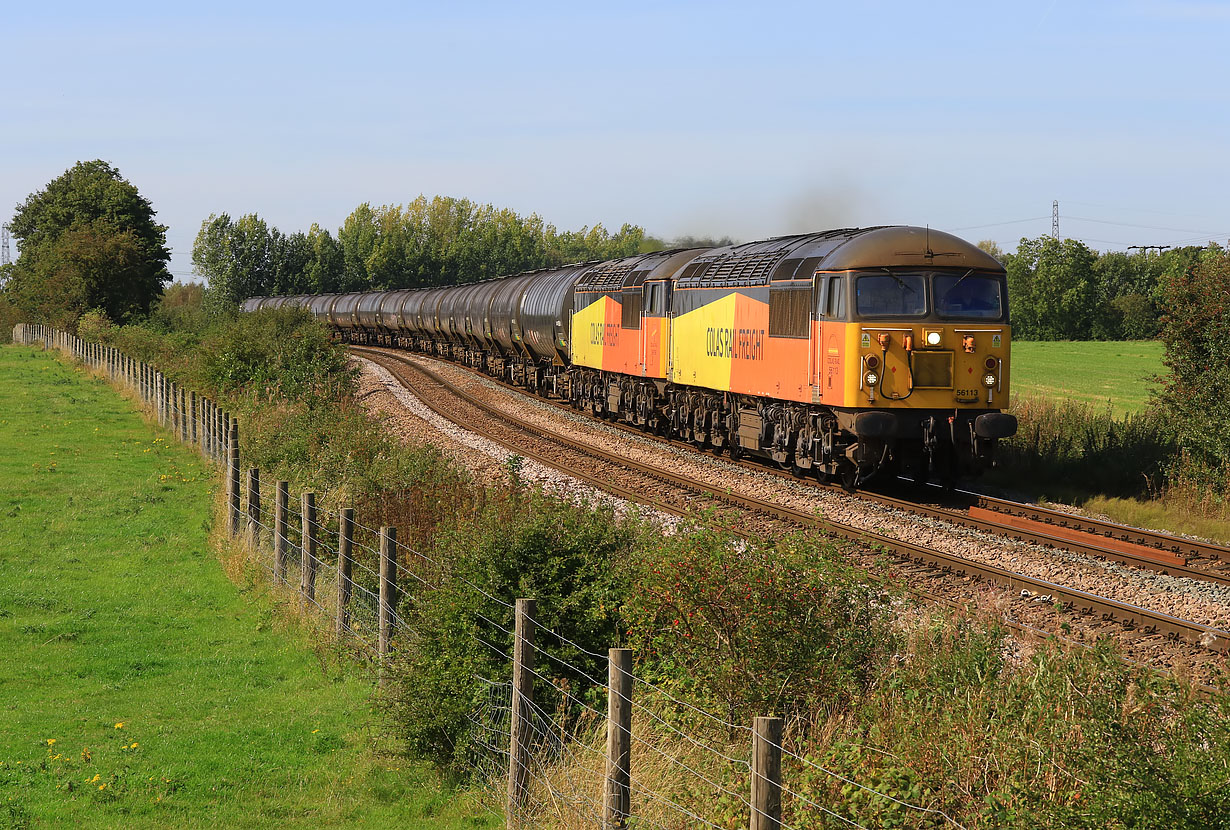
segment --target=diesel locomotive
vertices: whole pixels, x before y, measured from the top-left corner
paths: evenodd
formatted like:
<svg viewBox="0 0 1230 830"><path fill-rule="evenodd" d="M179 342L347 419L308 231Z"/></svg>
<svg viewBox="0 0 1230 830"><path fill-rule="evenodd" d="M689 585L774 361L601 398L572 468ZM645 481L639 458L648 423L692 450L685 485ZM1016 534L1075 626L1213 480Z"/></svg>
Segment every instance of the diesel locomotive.
<svg viewBox="0 0 1230 830"><path fill-rule="evenodd" d="M922 227L885 226L789 236L725 247L676 250L543 270L455 286L330 295L250 298L243 310L290 306L306 308L347 342L385 344L456 360L539 394L556 394L582 410L734 456L760 456L799 474L838 480L851 489L884 472L950 482L992 464L997 440L1014 435L1017 421L1009 413L1010 331L1005 268L992 256L955 236Z"/></svg>

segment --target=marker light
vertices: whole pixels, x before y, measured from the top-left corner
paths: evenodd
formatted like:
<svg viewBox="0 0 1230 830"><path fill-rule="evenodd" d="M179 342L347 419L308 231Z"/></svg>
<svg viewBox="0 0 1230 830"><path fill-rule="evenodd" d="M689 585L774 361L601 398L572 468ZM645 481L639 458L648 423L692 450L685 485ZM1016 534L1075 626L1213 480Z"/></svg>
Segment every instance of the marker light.
<svg viewBox="0 0 1230 830"><path fill-rule="evenodd" d="M938 331L929 331L925 334L927 346L936 346L940 345L941 339L941 333Z"/></svg>
<svg viewBox="0 0 1230 830"><path fill-rule="evenodd" d="M984 361L984 365L987 370L994 370L997 365L997 359L994 357L989 357Z"/></svg>
<svg viewBox="0 0 1230 830"><path fill-rule="evenodd" d="M879 362L879 357L872 355L868 355L865 360L865 366L869 369L877 369Z"/></svg>
<svg viewBox="0 0 1230 830"><path fill-rule="evenodd" d="M985 386L990 387L994 386L996 383L996 378L994 374L989 373L984 376L983 381Z"/></svg>
<svg viewBox="0 0 1230 830"><path fill-rule="evenodd" d="M873 387L877 384L878 380L878 375L874 372L867 372L865 376L865 381L868 387Z"/></svg>

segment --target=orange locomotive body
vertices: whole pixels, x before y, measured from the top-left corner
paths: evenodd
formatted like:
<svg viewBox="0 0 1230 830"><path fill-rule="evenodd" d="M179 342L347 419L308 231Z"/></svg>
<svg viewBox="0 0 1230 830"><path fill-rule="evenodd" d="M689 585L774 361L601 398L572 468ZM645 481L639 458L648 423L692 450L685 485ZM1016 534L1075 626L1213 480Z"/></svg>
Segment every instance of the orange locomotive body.
<svg viewBox="0 0 1230 830"><path fill-rule="evenodd" d="M992 257L953 236L919 228L885 227L788 237L718 249L685 251L611 263L577 284L572 325L573 401L584 408L734 455L748 453L770 458L784 467L835 477L852 487L885 470L948 480L991 463L995 441L1015 432L1015 419L998 411L1007 403L1009 332L1004 268Z"/></svg>

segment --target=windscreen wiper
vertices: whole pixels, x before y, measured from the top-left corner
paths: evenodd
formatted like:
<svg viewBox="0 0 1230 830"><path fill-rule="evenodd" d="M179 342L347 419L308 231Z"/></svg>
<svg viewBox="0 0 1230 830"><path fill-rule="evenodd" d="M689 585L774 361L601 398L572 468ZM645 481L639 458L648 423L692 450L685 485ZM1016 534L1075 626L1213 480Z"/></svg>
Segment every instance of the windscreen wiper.
<svg viewBox="0 0 1230 830"><path fill-rule="evenodd" d="M908 292L915 293L914 289L899 277L886 267L882 267L881 269L896 281L898 285Z"/></svg>

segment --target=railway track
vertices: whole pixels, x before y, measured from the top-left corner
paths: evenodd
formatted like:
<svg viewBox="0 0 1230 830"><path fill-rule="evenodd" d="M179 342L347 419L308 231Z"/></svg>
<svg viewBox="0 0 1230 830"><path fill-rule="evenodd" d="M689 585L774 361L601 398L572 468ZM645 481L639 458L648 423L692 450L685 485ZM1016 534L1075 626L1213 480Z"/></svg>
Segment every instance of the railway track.
<svg viewBox="0 0 1230 830"><path fill-rule="evenodd" d="M1223 654L1230 650L1230 632L1018 573L867 530L826 521L810 513L773 502L698 484L695 480L587 445L489 406L426 367L400 353L373 348L352 346L353 351L384 367L437 414L519 454L571 475L601 490L678 515L697 507L696 499L729 506L793 526L819 528L863 545L893 553L906 561L940 573L1005 587L1037 600L1047 600L1052 606L1147 635L1158 635ZM950 522L956 511L919 505L878 495L872 497L914 512L936 511L935 515ZM966 518L957 523L1011 536L1015 530L988 518ZM1171 574L1206 580L1210 574L1177 564L1153 563ZM456 407L433 400L442 391L448 397L480 412L481 418L461 418ZM612 470L631 470L642 483L620 483ZM550 443L539 449L513 439L518 435ZM662 483L678 492L691 493L693 498L668 498ZM1057 543L1063 540L1052 534L1039 534ZM644 493L657 491L664 495L648 497ZM1100 554L1110 556L1116 552L1102 550Z"/></svg>
<svg viewBox="0 0 1230 830"><path fill-rule="evenodd" d="M935 503L929 504L917 498L898 498L885 491L863 490L856 495L864 500L907 513L948 522L955 525L1045 547L1056 548L1174 576L1230 587L1230 547L1080 516L1035 505L1021 503L964 491L945 497L938 486L930 486L923 491L935 497ZM691 443L651 434L620 421L604 421L609 427L633 435L696 451ZM753 460L726 460L731 464L792 480L794 475ZM519 388L481 374L466 366L456 367L522 395L529 394ZM571 408L558 400L539 397L534 399L571 412ZM842 491L839 485L813 481L814 486L833 492ZM375 350L385 354L398 355L396 351Z"/></svg>

